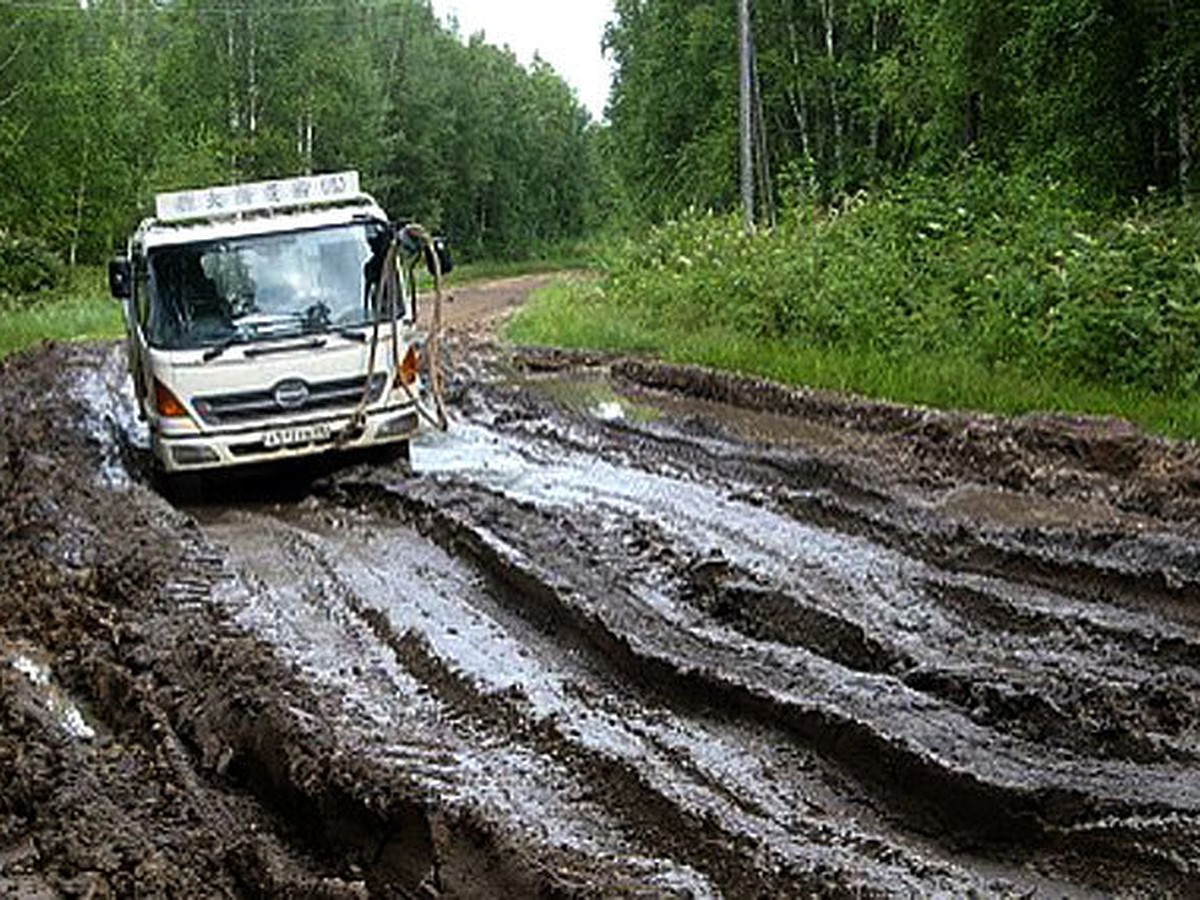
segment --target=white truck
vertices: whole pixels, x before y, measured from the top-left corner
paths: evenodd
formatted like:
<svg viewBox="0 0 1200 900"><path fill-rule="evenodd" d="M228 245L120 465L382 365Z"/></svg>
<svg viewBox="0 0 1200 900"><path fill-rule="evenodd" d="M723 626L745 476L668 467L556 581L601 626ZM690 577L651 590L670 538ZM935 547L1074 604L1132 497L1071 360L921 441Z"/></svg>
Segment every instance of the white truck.
<svg viewBox="0 0 1200 900"><path fill-rule="evenodd" d="M403 451L424 420L445 425L439 396L422 358L427 343L416 322L416 264L423 261L436 279L440 320L440 279L452 266L444 241L432 239L419 226L394 226L374 199L360 191L357 172L342 173L218 187L157 195L155 217L143 221L129 242L126 254L109 263L110 290L124 302L129 364L142 417L148 422L154 454L167 474L260 463L344 449L392 444Z"/></svg>

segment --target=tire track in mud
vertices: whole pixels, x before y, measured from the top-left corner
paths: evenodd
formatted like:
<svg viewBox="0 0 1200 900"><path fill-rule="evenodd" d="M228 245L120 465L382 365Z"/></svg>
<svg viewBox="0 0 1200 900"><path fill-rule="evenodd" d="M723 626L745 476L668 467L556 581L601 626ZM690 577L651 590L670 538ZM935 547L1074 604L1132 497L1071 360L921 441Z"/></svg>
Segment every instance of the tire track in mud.
<svg viewBox="0 0 1200 900"><path fill-rule="evenodd" d="M0 436L0 490L20 503L0 510L0 540L66 572L0 617L0 652L14 636L37 636L126 771L145 773L198 824L191 858L168 845L169 858L229 891L337 896L536 895L824 896L1177 894L1200 891L1200 574L1195 542L1147 507L1070 524L1088 497L1053 511L1051 527L1027 517L973 519L961 511L963 491L992 491L951 466L903 473L869 452L847 431L832 446L755 444L723 428L719 407L640 420L561 405L530 384L488 384L489 362L456 388L464 418L447 437L423 440L414 452L415 473L369 468L331 474L308 500L169 509L138 484L139 452L129 433L114 357L81 354L96 372L50 374ZM64 378L82 393L84 429L56 451L23 452L25 494L7 442L20 434L30 448L62 417L52 395ZM92 755L58 747L122 821L169 822L129 815L136 803ZM26 714L8 671L0 672L0 714L15 722ZM904 411L870 431L943 428ZM11 750L37 744L28 729L17 745L0 738L0 779L14 774ZM93 474L98 485L75 495L54 467ZM145 747L157 764L140 770L118 752L122 741ZM0 557L0 584L24 585L21 567ZM8 847L13 821L0 814L0 861L23 851ZM1142 445L1114 451L1128 469L1152 452ZM78 814L76 794L58 792L53 809ZM87 859L60 843L56 860ZM1097 480L1103 456L1083 453ZM1009 453L984 446L979 460Z"/></svg>
<svg viewBox="0 0 1200 900"><path fill-rule="evenodd" d="M718 590L717 601L775 634L750 633L767 664L735 687L748 685L758 717L815 718L796 731L828 756L878 785L901 770L925 774L900 793L901 807L920 807L941 799L940 817L957 805L964 813L954 825L977 829L985 821L1007 840L1068 854L1118 848L1132 865L1165 866L1186 883L1193 873L1196 844L1198 786L1193 769L1197 736L1191 728L1196 672L1181 666L1196 638L1184 625L1181 632L1096 597L1081 601L1020 580L1013 581L902 562L916 571L868 587L873 603L861 605L863 586L852 591L819 609L809 601L823 589L791 593L760 584L771 579L693 550L690 562L721 571L723 584L696 585L694 578L679 579L680 555L659 567L658 580L640 587L650 596L673 580L680 600ZM631 663L657 626L655 616L630 623L628 611L644 599L635 589L619 614L597 598L640 562L627 556L589 582L583 575L606 525L585 526L578 560L565 562L570 522L579 522L582 490L561 467L515 475L501 460L472 474L450 462L436 485L339 484L353 506L388 494L391 513L424 523L430 534L458 554L467 549L483 568L506 573L527 601L535 586L591 629L598 653L627 661L624 674L670 683L653 664L665 662L666 675L693 679L679 693L719 695L729 684L705 682L704 660L714 658L704 639L677 653L682 627L673 636L674 647L656 647ZM1030 633L1026 648L1010 644L1021 631L993 621L1008 608L1039 610L1058 625L1059 646ZM918 654L928 631L896 618L862 622L862 610L890 593L917 607L936 645ZM833 712L774 688L766 672L778 662L802 675L810 693L835 698ZM856 671L886 678L870 688L892 699L857 722L863 706L843 691ZM562 459L562 447L538 447L556 427L540 420L516 455ZM1092 740L1072 741L1071 727L1114 709L1118 722L1096 723ZM605 483L587 499L628 512L627 495ZM813 659L780 653L782 643L853 670L825 670ZM987 614L963 617L953 599L979 597ZM1053 698L1053 681L1069 682L1080 697ZM1114 636L1123 642L1123 664L1106 664ZM1120 735L1158 729L1152 740L1129 743ZM579 446L581 425L571 421L564 444ZM1146 693L1146 710L1131 710L1127 694ZM530 499L534 479L547 485L540 499ZM737 657L748 647L721 637ZM538 558L553 559L554 571L538 570ZM628 444L624 427L618 429L619 456ZM736 672L741 664L718 658L718 665ZM539 535L530 519L548 519ZM570 517L545 512L571 506ZM665 543L678 550L678 534ZM499 416L508 425L522 418Z"/></svg>
<svg viewBox="0 0 1200 900"><path fill-rule="evenodd" d="M915 890L940 878L946 891L964 891L976 883L949 868L935 878L938 867L880 844L877 838L800 811L815 804L780 805L777 785L731 773L763 762L745 751L744 737L730 738L727 727L701 719L680 722L678 712L642 708L609 672L563 649L559 614L543 618L526 590L515 593L494 581L486 595L459 586L459 595L471 597L462 611L444 585L416 602L424 611L416 617L396 605L415 602L378 582L380 573L394 570L394 562L347 548L347 537L331 538L326 526L307 521L303 530L251 517L245 527L270 531L324 602L335 602L354 612L432 696L485 733L466 742L472 745L526 747L550 766L562 765L580 782L582 795L601 797L605 815L616 815L615 829L649 850L703 872L723 894L860 893L879 883ZM440 632L449 621L453 630L470 630L470 619L482 614L491 624L483 657L475 659ZM554 633L532 634L522 620L531 613ZM517 663L521 677L513 680L511 653L537 660L535 665ZM415 535L396 535L393 526L390 547L399 539L411 544ZM424 616L428 603L436 604L437 616ZM821 785L828 803L837 795ZM574 815L596 816L584 807ZM576 649L578 641L568 638L565 646ZM797 796L815 793L809 784ZM619 884L610 874L601 884ZM441 569L455 565L443 558Z"/></svg>
<svg viewBox="0 0 1200 900"><path fill-rule="evenodd" d="M599 573L600 584L564 584L552 573L536 566L527 554L475 534L473 543L456 512L485 507L486 495L448 502L442 485L435 504L429 495L416 500L418 514L432 517L431 532L446 531L450 547L467 548L485 566L499 572L519 570L526 600L534 582L586 631L593 631L597 650L618 663L622 672L685 698L706 697L764 721L784 722L804 741L882 788L887 778L900 772L910 783L903 801L932 808L953 827L983 829L1011 839L1025 831L1034 842L1048 830L1058 830L1116 811L1132 815L1161 808L1194 816L1198 801L1182 770L1168 769L1159 772L1116 766L1109 771L1093 770L1091 778L1074 777L1067 759L1040 761L1031 749L1006 745L954 718L944 727L936 720L946 711L922 709L923 704L894 685L861 681L864 691L875 691L880 709L870 709L843 687L855 681L853 674L829 669L806 653L796 656L771 647L762 660L745 661L749 648L719 636L690 633L643 608L637 597L620 590L606 602L597 598L611 572ZM560 536L555 564L564 563L567 525L559 519L548 529ZM797 679L805 683L803 692L793 690ZM1135 790L1126 790L1130 780L1141 782ZM494 508L487 511L493 522L499 518ZM511 536L518 525L502 530Z"/></svg>
<svg viewBox="0 0 1200 900"><path fill-rule="evenodd" d="M979 528L974 531L935 516L936 506L899 495L886 502L870 475L854 477L844 460L834 461L833 471L808 455L785 456L771 449L750 455L743 445L682 439L676 434L611 424L585 429L574 423L565 440L573 450L603 457L616 465L660 465L664 454L700 483L728 484L730 499L844 534L858 536L930 565L916 589L958 626L940 625L956 637L937 651L953 659L956 644L965 639L973 652L1000 661L1017 652L1025 669L1011 667L1004 679L1063 679L1038 661L1041 656L1071 675L1068 684L1089 680L1091 706L1104 707L1136 673L1158 668L1159 682L1144 690L1143 715L1109 728L1086 748L1089 752L1121 754L1142 761L1193 760L1199 742L1194 728L1180 738L1181 723L1196 720L1195 679L1200 592L1193 587L1200 568L1194 545L1139 523L1124 534L1107 525L1102 533L1075 528L1036 528L1026 519L1018 529ZM904 633L886 620L873 623L878 639L865 635L861 622L840 622L836 616L859 615L846 604L824 602L810 587L784 592L721 560L717 570L728 570L717 583L709 576L699 591L711 612L737 617L755 636L800 617L788 626L853 668L877 671L883 642ZM532 419L522 396L523 412L501 414L507 432L520 440L554 438L543 407ZM1095 717L1079 714L1070 698L1052 705L1055 722L1044 716L1035 731L1059 725L1064 741L1078 747L1080 736L1070 729ZM1087 572L1086 579L1042 578L1044 568L1021 564L1030 555ZM1166 747L1142 746L1141 756L1121 748L1121 740L1137 730L1158 732ZM975 566L972 550L988 544L1004 565ZM1107 657L1121 658L1114 647L1121 647L1132 665L1095 664ZM890 661L891 669L918 666L910 655ZM1156 577L1174 582L1171 594L1165 598L1156 587ZM1060 638L1040 640L1030 621ZM1070 644L1084 643L1088 651L1075 654ZM793 473L783 481L772 476L780 471ZM702 565L702 573L712 575L713 565ZM1042 589L1047 582L1067 592ZM1129 584L1140 585L1140 592L1126 591ZM1119 711L1131 704L1114 702Z"/></svg>
<svg viewBox="0 0 1200 900"><path fill-rule="evenodd" d="M533 640L531 625L561 645L542 660L580 651L594 662L570 679L584 712L538 711L523 689L545 673L497 686L459 650L430 639L429 624L398 624L369 600L387 593L378 584L353 586L342 566L323 561L343 600L425 689L488 733L565 763L585 782L604 784L618 830L642 835L647 848L702 872L724 893L851 890L873 883L959 892L982 889L970 871L993 871L989 892L1018 890L1029 876L1006 868L1009 857L1094 884L1119 875L1110 867L1088 872L1097 853L1116 854L1128 881L1166 877L1184 885L1194 873L1200 790L1194 771L1196 735L1186 731L1196 667L1186 665L1196 635L1154 624L1140 596L1115 604L1093 592L1053 593L1020 566L1003 578L946 562L898 553L915 526L893 511L888 524L903 538L872 545L855 526L865 505L889 511L888 496L844 473L826 481L826 518L799 516L775 483L752 475L782 466L742 452L663 452L682 443L678 435L514 409L486 391L475 401L487 426L464 424L459 437L429 449L425 469L416 480L386 473L334 478L330 497L351 516L365 509L383 523L414 527L486 579L484 606L518 628L520 645ZM767 728L810 755L793 797L823 794L827 804L800 818L747 800L768 792L699 767L694 745L664 754L661 741L650 742L656 765L593 748L557 719L582 721L616 693L628 736L649 715L630 711L647 702L679 724L720 714L744 729ZM944 843L989 847L990 860L928 852L925 833ZM1156 659L1176 664L1146 689L1144 675ZM846 531L831 530L828 511L840 503ZM755 842L769 847L777 862L753 862ZM691 781L706 799L678 796L678 785ZM328 538L309 522L306 539L323 548ZM1065 674L1073 692L1056 697L1051 686ZM873 855L894 865L882 874L867 864ZM1118 664L1106 663L1115 639L1124 649ZM1145 711L1121 695L1146 693ZM761 880L783 860L783 880ZM383 565L377 558L359 562L367 573Z"/></svg>
<svg viewBox="0 0 1200 900"><path fill-rule="evenodd" d="M1171 523L1109 509L1098 527L1078 528L1075 519L1097 514L1085 504L992 489L992 505L1002 510L998 522L991 520L987 502L977 503L976 516L946 515L943 509L963 485L956 472L923 471L913 447L885 445L882 451L899 459L888 465L862 453L830 426L794 425L803 432L817 431L815 446L789 450L738 439L719 423L722 417L737 419L754 415L702 399L682 404L678 398L645 392L644 383L661 384L661 370L626 362L613 370L642 379L623 385L634 388L633 401L684 408L698 431L650 427L619 418L614 421L556 421L555 405L536 392L537 380L493 391L490 412L500 431L523 440L543 438L566 449L599 457L617 465L632 465L656 471L669 459L670 469L704 481L719 479L744 486L733 497L830 530L856 535L948 570L1011 578L1065 595L1159 612L1192 625L1200 625L1200 550L1195 541L1175 534ZM921 419L913 410L863 402L870 429L886 429ZM971 479L987 482L987 466L966 465L965 483L986 498L990 492ZM918 498L902 478L934 483L933 497ZM710 394L721 376L704 372L703 391ZM1015 525L1007 523L1004 505L1016 505ZM677 373L667 383L685 385L689 382ZM828 397L818 410L833 416ZM767 395L796 393L776 387ZM1050 527L1038 522L1049 509ZM714 419L707 422L694 414L697 409ZM746 400L744 384L733 395Z"/></svg>
<svg viewBox="0 0 1200 900"><path fill-rule="evenodd" d="M211 534L234 548L233 557L251 576L250 588L257 611L238 620L259 632L265 624L278 651L302 664L315 680L341 693L347 708L336 724L343 740L374 759L379 741L392 749L378 761L410 781L410 789L440 808L487 822L490 844L535 859L531 867L544 873L543 887L569 888L572 883L625 885L646 893L711 893L704 879L682 867L645 855L613 836L623 831L606 804L594 800L596 772L584 777L562 762L562 745L553 728L521 717L519 709L532 668L521 661L528 645L513 645L494 624L452 598L479 595L473 576L444 555L386 527L382 531L413 549L404 561L377 557L372 567L340 540L322 540L317 533L272 517L247 512L208 525ZM504 681L484 696L471 678L445 667L430 641L444 644L442 652L481 673L490 666ZM443 763L436 772L407 763L405 747L437 744ZM438 589L422 588L422 579L436 576ZM473 655L471 641L482 642L480 656ZM387 611L404 618L404 625L392 621ZM353 666L338 665L338 659L355 660Z"/></svg>

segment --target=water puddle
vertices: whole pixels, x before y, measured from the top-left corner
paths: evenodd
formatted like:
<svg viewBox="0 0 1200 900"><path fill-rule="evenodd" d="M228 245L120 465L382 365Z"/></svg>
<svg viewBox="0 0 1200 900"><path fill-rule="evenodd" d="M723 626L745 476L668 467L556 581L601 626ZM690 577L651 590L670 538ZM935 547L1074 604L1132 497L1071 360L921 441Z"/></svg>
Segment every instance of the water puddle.
<svg viewBox="0 0 1200 900"><path fill-rule="evenodd" d="M517 386L549 398L569 411L606 421L627 421L639 423L653 422L662 417L662 412L653 404L618 391L612 381L604 372L563 372L525 377L512 382Z"/></svg>
<svg viewBox="0 0 1200 900"><path fill-rule="evenodd" d="M654 392L653 401L665 418L684 421L699 419L713 424L732 437L751 444L817 448L844 449L854 443L852 435L844 429L820 424L799 417L744 408L725 403L663 392Z"/></svg>
<svg viewBox="0 0 1200 900"><path fill-rule="evenodd" d="M692 432L699 423L703 432L735 439L753 444L843 449L854 442L847 430L816 423L799 417L744 408L725 403L645 388L614 380L603 370L557 372L530 376L517 380L513 384L549 398L569 411L605 421L625 421L636 424L674 424Z"/></svg>
<svg viewBox="0 0 1200 900"><path fill-rule="evenodd" d="M938 508L955 519L976 525L989 525L1011 528L1038 528L1121 527L1147 531L1153 526L1150 521L1104 506L1059 500L978 486L965 486L955 490L939 501Z"/></svg>
<svg viewBox="0 0 1200 900"><path fill-rule="evenodd" d="M87 722L79 708L55 682L49 664L43 660L37 652L29 648L19 647L3 647L0 651L9 665L25 677L45 708L64 732L75 739L89 741L96 737L96 732Z"/></svg>

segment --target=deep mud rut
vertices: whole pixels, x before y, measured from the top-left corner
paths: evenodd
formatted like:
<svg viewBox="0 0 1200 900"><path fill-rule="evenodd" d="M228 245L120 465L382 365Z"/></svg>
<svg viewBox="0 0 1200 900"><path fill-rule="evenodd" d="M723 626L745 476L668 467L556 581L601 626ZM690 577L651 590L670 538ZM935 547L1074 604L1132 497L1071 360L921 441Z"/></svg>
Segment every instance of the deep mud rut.
<svg viewBox="0 0 1200 900"><path fill-rule="evenodd" d="M492 344L484 316L519 299L529 280L465 293L451 354L453 429L415 442L410 468L373 462L210 483L200 501L174 507L151 490L116 348L51 346L0 365L0 895L534 896L539 895L754 896L1196 896L1200 886L1200 449L1145 437L1119 422L1043 417L1006 420L877 404L634 360L505 349Z"/></svg>

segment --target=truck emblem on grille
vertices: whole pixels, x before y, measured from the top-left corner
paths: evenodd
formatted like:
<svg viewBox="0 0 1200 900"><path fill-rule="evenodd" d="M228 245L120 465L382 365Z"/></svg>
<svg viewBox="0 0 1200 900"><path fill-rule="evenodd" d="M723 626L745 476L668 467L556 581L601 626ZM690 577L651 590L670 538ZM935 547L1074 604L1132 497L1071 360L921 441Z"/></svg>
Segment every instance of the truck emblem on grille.
<svg viewBox="0 0 1200 900"><path fill-rule="evenodd" d="M307 401L309 397L309 388L305 382L297 379L280 382L274 389L274 401L281 409L292 410L302 407Z"/></svg>

